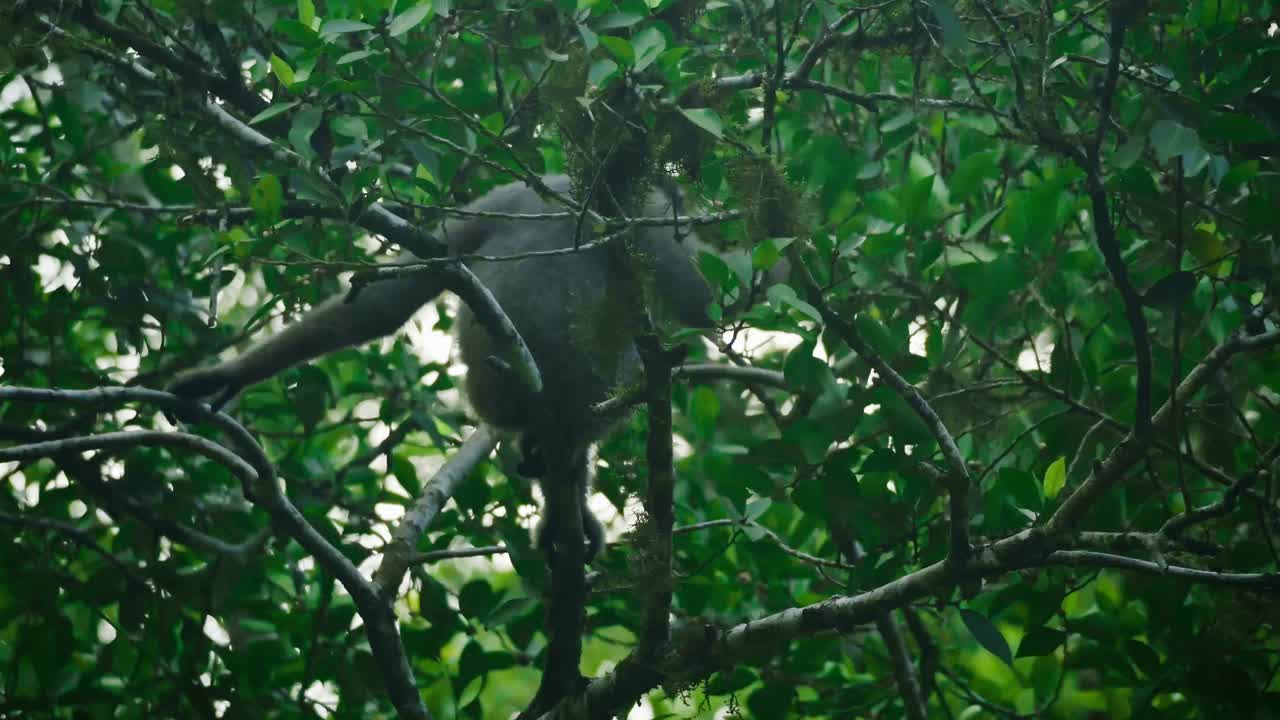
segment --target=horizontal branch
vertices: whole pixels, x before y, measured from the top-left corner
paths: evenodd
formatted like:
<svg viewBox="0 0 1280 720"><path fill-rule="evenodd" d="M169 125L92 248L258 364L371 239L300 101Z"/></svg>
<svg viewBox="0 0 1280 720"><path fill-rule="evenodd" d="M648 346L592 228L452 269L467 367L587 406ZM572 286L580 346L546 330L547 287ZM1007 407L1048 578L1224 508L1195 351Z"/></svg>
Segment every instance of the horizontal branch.
<svg viewBox="0 0 1280 720"><path fill-rule="evenodd" d="M787 391L789 386L782 372L749 366L739 366L716 363L694 363L681 366L674 370L673 377L694 380L727 380L736 382L760 384Z"/></svg>
<svg viewBox="0 0 1280 720"><path fill-rule="evenodd" d="M257 481L259 476L256 470L239 456L216 443L199 436L186 433L161 431L144 431L140 430L103 433L92 435L71 437L54 440L0 448L0 461L9 461L42 458L70 452L82 452L92 450L109 450L130 449L141 446L171 447L190 450L224 466L238 478L245 487L252 487Z"/></svg>
<svg viewBox="0 0 1280 720"><path fill-rule="evenodd" d="M444 206L427 204L387 202L383 205L393 211L401 207L440 213L455 216L520 221L547 222L571 220L577 221L581 212L559 211L539 213L502 212L471 209L455 206ZM606 222L606 227L610 229L619 229L626 227L704 226L739 220L745 218L745 212L741 210L734 210L690 215L640 216Z"/></svg>
<svg viewBox="0 0 1280 720"><path fill-rule="evenodd" d="M1280 591L1280 573L1229 573L1170 565L1144 560L1094 551L1074 550L1052 552L1040 564L1117 569L1157 575L1194 582L1217 585L1246 586L1261 590Z"/></svg>
<svg viewBox="0 0 1280 720"><path fill-rule="evenodd" d="M749 657L755 659L775 654L792 640L829 631L847 632L854 627L872 622L884 613L934 595L945 595L964 578L996 576L1018 570L1049 565L1108 568L1154 574L1197 583L1251 587L1272 592L1280 590L1280 573L1224 573L1162 564L1091 551L1057 551L1044 549L1045 535L1028 529L977 552L959 576L943 560L859 595L848 597L838 596L811 605L789 609L724 629L708 625L701 643L678 644L676 655L668 659L665 667L682 669L658 678L655 683L676 679L684 683L701 679L718 670L731 667ZM601 716L614 707L621 692L633 693L636 688L628 676L636 671L628 657L615 670L592 681L584 693L585 715L570 702L543 716L543 720Z"/></svg>
<svg viewBox="0 0 1280 720"><path fill-rule="evenodd" d="M696 363L678 367L673 370L673 379L706 380L725 380L747 384L765 385L784 390L790 389L784 375L777 371L747 366L738 366L715 363ZM634 387L594 405L590 408L595 415L606 418L626 413L632 407L642 402L644 398L642 389Z"/></svg>

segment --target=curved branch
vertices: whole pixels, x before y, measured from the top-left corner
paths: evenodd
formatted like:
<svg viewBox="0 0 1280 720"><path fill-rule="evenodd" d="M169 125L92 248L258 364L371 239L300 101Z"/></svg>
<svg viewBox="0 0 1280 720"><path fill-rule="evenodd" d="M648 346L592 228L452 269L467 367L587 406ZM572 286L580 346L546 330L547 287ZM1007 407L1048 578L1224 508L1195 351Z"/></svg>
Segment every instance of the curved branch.
<svg viewBox="0 0 1280 720"><path fill-rule="evenodd" d="M954 437L931 404L866 342L852 322L847 321L832 309L825 299L822 290L807 267L798 247L794 244L787 248L794 273L803 285L808 302L818 310L824 322L861 358L876 372L880 379L906 403L924 423L938 443L949 470L949 482L950 536L947 563L958 569L965 565L970 554L968 493L972 483L967 464L956 443Z"/></svg>
<svg viewBox="0 0 1280 720"><path fill-rule="evenodd" d="M153 431L132 431L41 442L0 451L0 456L28 457L70 453L75 450L132 446L145 442L190 448L225 464L253 489L255 501L271 514L274 526L296 541L341 582L351 596L364 623L372 652L379 666L391 700L400 716L414 720L430 720L431 716L422 701L398 631L395 615L372 583L365 579L356 566L337 548L315 529L285 496L273 465L252 435L230 416L210 410L203 404L160 391L138 388L101 388L90 390L61 390L20 387L0 388L0 400L109 406L131 401L152 402L160 407L213 423L229 435L236 452L194 435Z"/></svg>
<svg viewBox="0 0 1280 720"><path fill-rule="evenodd" d="M1066 532L1077 524L1096 500L1107 490L1117 483L1126 471L1142 458L1154 432L1140 436L1135 428L1112 451L1102 463L1097 464L1083 483L1067 496L1045 524L1044 531L1050 535ZM1184 405L1210 381L1215 374L1234 356L1243 352L1270 348L1280 344L1280 330L1274 330L1253 336L1242 328L1208 353L1203 360L1192 369L1151 419L1153 430L1159 430L1172 420L1174 405Z"/></svg>
<svg viewBox="0 0 1280 720"><path fill-rule="evenodd" d="M74 437L0 448L0 461L8 461L48 457L69 452L81 452L89 450L108 450L127 449L139 446L173 447L191 450L226 467L246 487L252 487L259 478L257 471L241 457L214 442L199 436L180 432L152 431L121 431Z"/></svg>
<svg viewBox="0 0 1280 720"><path fill-rule="evenodd" d="M1094 551L1074 550L1065 550L1052 552L1039 564L1078 567L1106 568L1140 572L1207 584L1251 587L1262 590L1280 591L1280 573L1228 573L1166 564Z"/></svg>
<svg viewBox="0 0 1280 720"><path fill-rule="evenodd" d="M152 588L150 581L144 577L133 567L98 544L91 533L72 524L45 517L11 514L0 510L0 521L14 525L52 531L68 538L78 545L98 555L121 572L129 582L149 592Z"/></svg>

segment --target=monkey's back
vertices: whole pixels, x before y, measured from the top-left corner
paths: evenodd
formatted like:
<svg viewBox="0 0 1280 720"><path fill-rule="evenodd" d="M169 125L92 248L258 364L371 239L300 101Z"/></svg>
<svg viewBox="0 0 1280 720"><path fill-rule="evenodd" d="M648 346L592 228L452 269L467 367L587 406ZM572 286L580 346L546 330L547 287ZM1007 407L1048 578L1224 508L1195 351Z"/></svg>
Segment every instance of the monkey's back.
<svg viewBox="0 0 1280 720"><path fill-rule="evenodd" d="M598 434L589 406L606 398L621 383L635 379L639 363L630 326L625 263L611 247L557 255L496 262L470 262L469 267L495 296L527 344L543 375L544 393L536 398L510 373L488 361L495 353L490 337L465 307L459 312L458 333L461 356L468 369L465 388L474 410L484 421L502 428L531 429L540 419L555 423L561 431L589 439ZM635 247L645 250L656 299L685 325L708 325L705 309L712 296L690 259L688 250L670 227L641 227L635 232ZM577 218L549 220L464 218L445 223L445 238L457 253L503 256L573 247ZM498 187L470 205L470 209L516 214L564 212L564 208L544 200L521 182ZM653 191L644 212L654 215L671 214L672 203L664 194ZM549 175L544 181L557 192L569 192L569 178ZM582 222L580 245L595 239L590 221Z"/></svg>
<svg viewBox="0 0 1280 720"><path fill-rule="evenodd" d="M488 360L495 353L489 336L465 307L459 312L458 329L461 356L468 369L465 385L470 403L481 418L498 427L528 429L540 418L554 418L566 433L591 434L589 405L605 398L613 387L637 366L630 334L618 332L620 318L611 316L610 288L619 288L618 271L608 250L592 250L561 255L497 262L471 262L469 267L494 295L524 339L542 372L545 392L537 399L514 377ZM485 218L455 224L468 234L447 239L459 251L502 256L572 247L576 220L502 220ZM501 186L468 206L472 209L518 214L563 212L520 183ZM553 176L545 179L557 191L567 193L569 182L565 176ZM593 239L589 223L584 223L582 243Z"/></svg>

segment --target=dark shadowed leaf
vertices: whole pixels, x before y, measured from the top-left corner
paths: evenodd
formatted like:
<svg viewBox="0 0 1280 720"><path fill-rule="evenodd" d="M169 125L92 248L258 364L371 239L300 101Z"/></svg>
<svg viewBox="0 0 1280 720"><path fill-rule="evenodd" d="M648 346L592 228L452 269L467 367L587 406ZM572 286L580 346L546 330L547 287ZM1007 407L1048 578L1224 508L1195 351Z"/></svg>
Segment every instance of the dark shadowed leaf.
<svg viewBox="0 0 1280 720"><path fill-rule="evenodd" d="M1002 660L1008 665L1012 666L1013 662L1012 652L1004 638L992 622L984 616L974 611L961 608L959 612L964 623L976 640L987 650Z"/></svg>

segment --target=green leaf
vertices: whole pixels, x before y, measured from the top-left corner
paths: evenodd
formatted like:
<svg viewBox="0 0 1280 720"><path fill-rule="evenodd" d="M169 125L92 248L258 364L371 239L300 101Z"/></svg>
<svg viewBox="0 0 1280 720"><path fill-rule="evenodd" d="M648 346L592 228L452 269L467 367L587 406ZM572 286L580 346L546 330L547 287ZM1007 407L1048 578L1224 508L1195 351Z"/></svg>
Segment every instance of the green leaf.
<svg viewBox="0 0 1280 720"><path fill-rule="evenodd" d="M276 103L275 102L249 120L249 125L254 125L282 114L300 104L301 100L293 100L288 102Z"/></svg>
<svg viewBox="0 0 1280 720"><path fill-rule="evenodd" d="M484 626L489 627L501 627L520 617L527 616L540 606L539 602L533 598L524 597L505 600L484 619Z"/></svg>
<svg viewBox="0 0 1280 720"><path fill-rule="evenodd" d="M284 205L284 197L282 183L275 175L267 174L260 178L250 191L250 204L260 218L270 221L275 221L281 217Z"/></svg>
<svg viewBox="0 0 1280 720"><path fill-rule="evenodd" d="M782 250L790 244L793 238L767 238L757 244L752 253L752 268L756 270L768 270L772 268L781 260Z"/></svg>
<svg viewBox="0 0 1280 720"><path fill-rule="evenodd" d="M986 213L977 220L964 231L962 238L967 241L975 239L980 234L984 232L1005 210L1005 206L1002 205Z"/></svg>
<svg viewBox="0 0 1280 720"><path fill-rule="evenodd" d="M1044 496L1049 499L1056 498L1065 485L1066 479L1066 465L1064 457L1060 457L1052 463L1046 471L1042 484Z"/></svg>
<svg viewBox="0 0 1280 720"><path fill-rule="evenodd" d="M991 150L971 154L961 161L948 179L952 199L956 202L962 202L981 191L984 180L997 178L998 161L1001 153L997 150Z"/></svg>
<svg viewBox="0 0 1280 720"><path fill-rule="evenodd" d="M758 680L758 675L750 667L740 664L733 668L719 671L706 683L705 690L708 695L719 696L728 695L748 687ZM683 628L684 634L697 637L704 632L702 627ZM676 635L677 639L683 636Z"/></svg>
<svg viewBox="0 0 1280 720"><path fill-rule="evenodd" d="M695 125L717 138L723 138L723 123L715 111L708 108L696 108L690 109L680 108L679 111L683 116Z"/></svg>
<svg viewBox="0 0 1280 720"><path fill-rule="evenodd" d="M1030 679L1036 700L1042 707L1047 705L1058 696L1059 681L1064 670L1055 655L1044 655L1036 658L1032 663ZM1150 705L1139 705L1135 703L1134 707L1150 707Z"/></svg>
<svg viewBox="0 0 1280 720"><path fill-rule="evenodd" d="M1147 644L1133 638L1126 640L1126 647L1129 657L1142 673L1151 679L1159 679L1165 675L1158 654Z"/></svg>
<svg viewBox="0 0 1280 720"><path fill-rule="evenodd" d="M645 19L645 13L639 12L615 12L604 16L597 24L598 28L604 30L613 30L631 27Z"/></svg>
<svg viewBox="0 0 1280 720"><path fill-rule="evenodd" d="M959 612L965 625L980 645L1011 667L1013 663L1012 653L1006 641L996 627L984 616L974 611L961 608Z"/></svg>
<svg viewBox="0 0 1280 720"><path fill-rule="evenodd" d="M307 158L314 157L315 153L310 144L310 139L313 133L317 130L322 119L322 112L319 108L307 107L295 114L293 118L293 123L288 135L290 143L295 150Z"/></svg>
<svg viewBox="0 0 1280 720"><path fill-rule="evenodd" d="M720 401L714 390L707 386L701 385L694 389L692 407L692 415L697 422L708 426L715 422L720 413Z"/></svg>
<svg viewBox="0 0 1280 720"><path fill-rule="evenodd" d="M296 45L303 48L311 48L320 46L324 42L320 35L312 28L292 18L285 17L278 20L271 28L273 35L277 35L281 41L287 44Z"/></svg>
<svg viewBox="0 0 1280 720"><path fill-rule="evenodd" d="M949 0L930 0L928 4L933 10L942 31L943 44L949 49L961 48L967 45L968 39L960 19Z"/></svg>
<svg viewBox="0 0 1280 720"><path fill-rule="evenodd" d="M1030 657L1037 657L1051 654L1062 645L1066 638L1066 633L1060 630L1050 628L1040 627L1032 630L1024 636L1019 645L1017 658Z"/></svg>
<svg viewBox="0 0 1280 720"><path fill-rule="evenodd" d="M213 265L215 261L220 259L224 255L230 252L236 243L240 241L239 237L234 237L229 230L223 239L224 244L220 245L216 250L195 266L195 269L202 270ZM221 262L217 267L222 268Z"/></svg>
<svg viewBox="0 0 1280 720"><path fill-rule="evenodd" d="M1154 125L1150 132L1150 138L1160 163L1164 163L1177 156L1200 147L1199 139L1195 131L1171 120L1162 120Z"/></svg>
<svg viewBox="0 0 1280 720"><path fill-rule="evenodd" d="M300 23L307 27L311 27L315 18L315 6L313 0L297 0L298 19Z"/></svg>
<svg viewBox="0 0 1280 720"><path fill-rule="evenodd" d="M1171 273L1165 276L1152 285L1142 297L1143 303L1150 307L1157 308L1171 308L1185 303L1191 296L1197 284L1197 278L1193 272L1184 270Z"/></svg>
<svg viewBox="0 0 1280 720"><path fill-rule="evenodd" d="M900 203L903 221L910 227L917 227L930 224L929 203L935 179L935 175L929 175L899 186Z"/></svg>
<svg viewBox="0 0 1280 720"><path fill-rule="evenodd" d="M1010 193L1006 214L1003 219L1005 230L1017 244L1037 252L1048 252L1053 236L1065 216L1060 212L1064 197L1061 180L1047 180L1030 189Z"/></svg>
<svg viewBox="0 0 1280 720"><path fill-rule="evenodd" d="M806 340L791 350L786 356L783 366L784 377L788 385L797 388L801 388L815 392L820 391L824 371L830 372L824 363L813 356L815 345L814 340Z"/></svg>
<svg viewBox="0 0 1280 720"><path fill-rule="evenodd" d="M983 244L974 242L965 242L958 245L947 247L942 254L944 261L948 267L960 267L965 265L977 263L984 264L992 262L1001 256L993 249Z"/></svg>
<svg viewBox="0 0 1280 720"><path fill-rule="evenodd" d="M293 70L285 60L277 55L273 54L269 57L269 62L274 73L277 77L287 88L292 86L295 81L295 75Z"/></svg>
<svg viewBox="0 0 1280 720"><path fill-rule="evenodd" d="M712 284L719 287L725 287L735 275L723 257L712 252L702 251L698 257L698 265L704 277Z"/></svg>
<svg viewBox="0 0 1280 720"><path fill-rule="evenodd" d="M768 288L767 295L770 301L779 308L788 307L796 310L815 322L822 324L822 318L817 309L797 296L794 289L785 284L778 284Z"/></svg>
<svg viewBox="0 0 1280 720"><path fill-rule="evenodd" d="M1110 164L1115 168L1123 170L1132 167L1141 156L1142 151L1145 147L1146 139L1143 135L1136 133L1130 135L1129 139L1113 153Z"/></svg>
<svg viewBox="0 0 1280 720"><path fill-rule="evenodd" d="M867 212L872 216L892 223L895 227L903 222L905 215L901 206L900 194L887 190L879 190L868 194L864 198Z"/></svg>
<svg viewBox="0 0 1280 720"><path fill-rule="evenodd" d="M472 618L481 618L492 612L497 606L500 598L495 594L492 586L483 579L476 579L468 582L463 586L458 595L459 609L465 616Z"/></svg>
<svg viewBox="0 0 1280 720"><path fill-rule="evenodd" d="M420 4L412 7L402 13L391 22L388 32L391 37L397 37L411 30L423 21L432 11L431 5Z"/></svg>
<svg viewBox="0 0 1280 720"><path fill-rule="evenodd" d="M297 383L291 388L289 394L299 419L308 432L323 420L327 412L331 386L327 374L319 368L312 366L304 366L296 370Z"/></svg>
<svg viewBox="0 0 1280 720"><path fill-rule="evenodd" d="M588 73L588 81L592 86L603 87L606 81L616 73L618 69L618 65L614 61L607 59L603 59L592 62Z"/></svg>
<svg viewBox="0 0 1280 720"><path fill-rule="evenodd" d="M599 39L601 45L605 47L621 64L630 66L634 64L636 57L635 51L630 43L626 40L622 38L614 36L601 36Z"/></svg>
<svg viewBox="0 0 1280 720"><path fill-rule="evenodd" d="M1194 227L1188 239L1187 248L1199 263L1207 266L1206 271L1221 278L1229 269L1229 264L1222 261L1228 251L1225 242L1214 226L1201 224Z"/></svg>
<svg viewBox="0 0 1280 720"><path fill-rule="evenodd" d="M336 63L339 66L352 63L366 58L376 54L376 51L367 49L349 52L339 57Z"/></svg>
<svg viewBox="0 0 1280 720"><path fill-rule="evenodd" d="M356 32L361 32L373 30L374 26L363 22L346 19L336 19L324 22L321 28L321 33L329 35L335 35Z"/></svg>
<svg viewBox="0 0 1280 720"><path fill-rule="evenodd" d="M1197 176L1211 161L1212 157L1202 146L1197 146L1186 150L1182 155L1182 160L1184 173L1187 178L1192 178Z"/></svg>
<svg viewBox="0 0 1280 720"><path fill-rule="evenodd" d="M666 38L660 30L650 27L637 34L631 41L636 55L634 69L638 72L647 68L666 48Z"/></svg>
<svg viewBox="0 0 1280 720"><path fill-rule="evenodd" d="M749 521L755 521L764 514L771 506L773 502L770 498L764 497L754 497L745 506L743 514L744 520Z"/></svg>
<svg viewBox="0 0 1280 720"><path fill-rule="evenodd" d="M907 110L893 117L881 124L880 131L885 134L889 134L901 129L912 123L915 119L916 115L913 111Z"/></svg>
<svg viewBox="0 0 1280 720"><path fill-rule="evenodd" d="M581 23L576 26L583 41L584 47L589 51L594 50L599 44L599 36L591 29Z"/></svg>
<svg viewBox="0 0 1280 720"><path fill-rule="evenodd" d="M416 467L409 459L398 453L394 453L390 456L389 469L392 474L408 494L408 499L417 499L422 493L422 485L419 479Z"/></svg>
<svg viewBox="0 0 1280 720"><path fill-rule="evenodd" d="M333 118L330 122L330 127L336 133L348 137L360 140L368 140L368 128L363 118L345 115L341 115Z"/></svg>
<svg viewBox="0 0 1280 720"><path fill-rule="evenodd" d="M786 683L767 683L753 691L746 703L749 717L760 718L780 718L793 717L791 711L796 699L797 687Z"/></svg>

